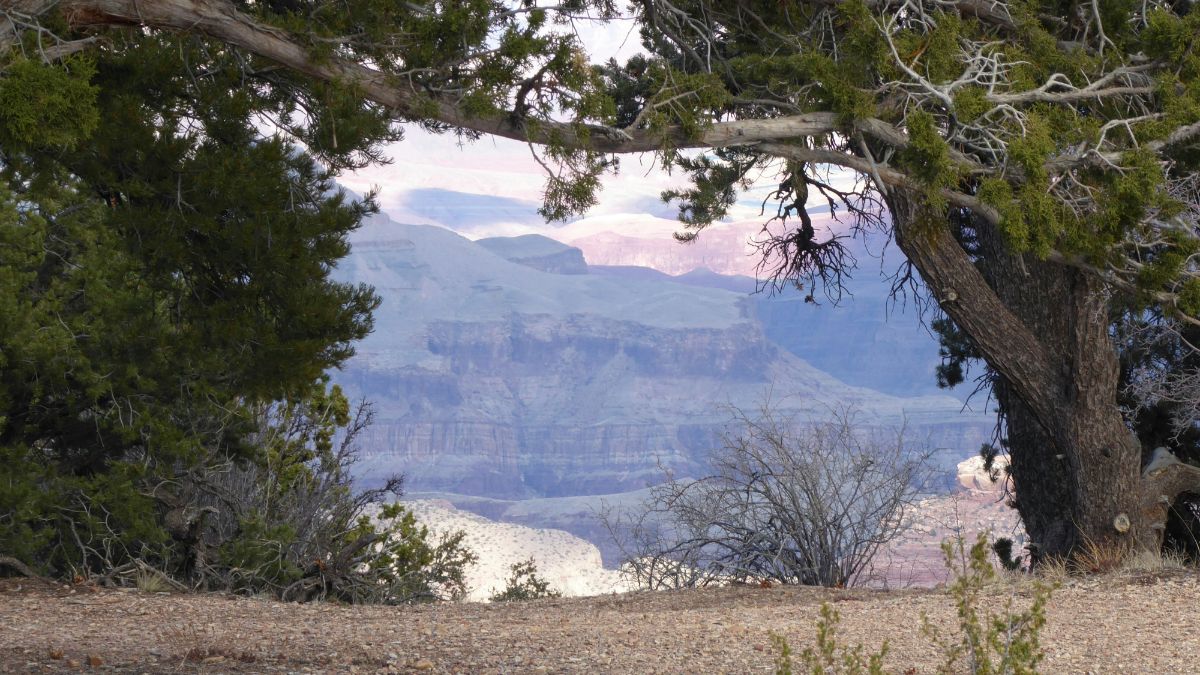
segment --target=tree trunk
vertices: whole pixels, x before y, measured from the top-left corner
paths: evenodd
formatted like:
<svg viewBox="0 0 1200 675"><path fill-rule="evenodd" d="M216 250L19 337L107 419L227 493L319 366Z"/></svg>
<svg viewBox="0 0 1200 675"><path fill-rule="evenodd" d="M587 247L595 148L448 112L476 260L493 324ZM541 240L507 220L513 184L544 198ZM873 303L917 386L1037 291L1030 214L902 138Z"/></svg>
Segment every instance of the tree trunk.
<svg viewBox="0 0 1200 675"><path fill-rule="evenodd" d="M1142 449L1125 423L1116 399L1119 373L1115 347L1109 335L1109 295L1095 277L1069 267L1009 253L993 227L976 223L981 249L976 263L953 237L945 219L922 217L917 196L894 190L888 199L899 245L927 283L943 310L972 337L988 365L998 374L994 393L1006 419L1016 505L1030 538L1034 560L1073 554L1088 543L1123 551L1134 546L1158 550L1169 505L1187 485L1200 485L1200 471L1177 463L1164 467L1157 477L1142 476Z"/></svg>
<svg viewBox="0 0 1200 675"><path fill-rule="evenodd" d="M1154 534L1140 515L1140 474L1142 449L1126 425L1116 399L1119 376L1116 348L1109 335L1109 294L1095 277L1075 269L1008 252L995 227L978 226L981 252L978 268L1004 304L1038 338L1052 358L1059 380L1058 390L1051 393L1057 413L1042 423L1022 400L1011 382L1002 375L994 392L1007 421L1017 507L1033 544L1034 557L1066 555L1088 542L1127 548L1138 538Z"/></svg>

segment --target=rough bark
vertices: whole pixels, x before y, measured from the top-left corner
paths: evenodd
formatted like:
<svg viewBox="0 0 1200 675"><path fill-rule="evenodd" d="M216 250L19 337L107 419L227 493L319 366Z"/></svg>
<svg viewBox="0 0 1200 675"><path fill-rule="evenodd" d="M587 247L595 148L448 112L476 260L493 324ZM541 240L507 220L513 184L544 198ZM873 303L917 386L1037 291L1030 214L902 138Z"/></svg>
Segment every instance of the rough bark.
<svg viewBox="0 0 1200 675"><path fill-rule="evenodd" d="M1121 548L1159 549L1169 506L1182 493L1200 487L1200 470L1174 461L1142 476L1142 449L1124 421L1116 399L1119 374L1116 349L1109 335L1109 293L1096 278L1076 269L1010 253L994 228L978 222L981 254L976 262L954 238L946 222L922 217L917 196L893 190L889 202L900 247L921 273L945 312L970 335L998 378L994 393L1006 418L1017 507L1033 544L1035 558L1070 555L1086 542Z"/></svg>
<svg viewBox="0 0 1200 675"><path fill-rule="evenodd" d="M1086 541L1126 547L1150 534L1150 524L1139 516L1141 448L1131 431L1126 427L1117 402L1119 371L1116 349L1109 335L1109 294L1097 280L1070 268L1010 253L996 229L982 224L979 229L982 254L979 268L1000 299L1056 358L1050 365L1058 375L1060 385L1045 392L1057 414L1035 421L1013 381L1005 374L995 392L1009 424L1011 460L1018 509L1039 555L1066 555Z"/></svg>

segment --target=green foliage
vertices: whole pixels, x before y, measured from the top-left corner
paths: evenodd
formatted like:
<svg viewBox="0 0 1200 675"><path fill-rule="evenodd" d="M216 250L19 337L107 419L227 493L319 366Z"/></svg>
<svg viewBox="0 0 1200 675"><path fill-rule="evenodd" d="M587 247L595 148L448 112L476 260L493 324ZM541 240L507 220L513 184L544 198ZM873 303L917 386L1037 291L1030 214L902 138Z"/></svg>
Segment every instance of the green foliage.
<svg viewBox="0 0 1200 675"><path fill-rule="evenodd" d="M839 70L846 85L853 86L861 90L872 86L880 72L893 73L888 46L876 23L876 16L864 0L851 0L838 4L834 20L843 37L843 43L837 52L835 60L840 66ZM868 111L874 108L874 102L861 91L856 95L852 95L857 105L839 109L844 119L851 115L858 119L874 113Z"/></svg>
<svg viewBox="0 0 1200 675"><path fill-rule="evenodd" d="M915 111L907 117L909 144L901 154L900 160L923 189L923 210L927 217L941 218L946 209L947 203L941 191L954 185L959 177L956 168L950 159L949 146L940 133L933 115L920 111Z"/></svg>
<svg viewBox="0 0 1200 675"><path fill-rule="evenodd" d="M883 675L883 661L889 650L886 640L878 652L864 656L862 645L847 646L838 644L837 627L841 615L828 603L822 603L816 626L817 631L815 648L805 648L800 655L803 672L813 675L839 674L844 675ZM792 651L785 637L773 632L770 637L777 652L775 671L776 675L792 675L795 671Z"/></svg>
<svg viewBox="0 0 1200 675"><path fill-rule="evenodd" d="M859 87L864 70L850 63L840 62L820 52L808 52L802 54L766 56L758 54L741 55L730 60L730 66L736 78L749 78L774 91L804 90L812 99L809 105L814 109L836 111L842 123L848 127L855 121L873 116L876 112L874 100Z"/></svg>
<svg viewBox="0 0 1200 675"><path fill-rule="evenodd" d="M936 383L941 388L952 388L964 382L972 359L979 358L978 350L972 339L947 317L942 317L931 321L931 327L939 340L939 354L941 361L936 368Z"/></svg>
<svg viewBox="0 0 1200 675"><path fill-rule="evenodd" d="M1045 624L1045 608L1050 599L1051 589L1039 583L1034 587L1032 603L1026 611L1014 611L1011 596L998 614L985 608L989 601L986 591L996 584L996 572L988 558L988 537L981 532L968 552L961 539L949 540L941 545L947 566L955 575L948 588L958 615L958 636L945 638L926 616L922 621L922 631L934 644L944 659L937 673L972 673L980 675L1033 675L1043 657L1038 637ZM800 652L803 673L822 675L835 673L854 674L881 674L889 646L885 642L878 652L864 656L863 645L845 646L838 643L838 612L827 603L821 603L821 618L816 621L816 645ZM797 672L791 647L782 635L771 633L770 638L775 648L775 675L790 675ZM999 539L997 545L1008 540Z"/></svg>
<svg viewBox="0 0 1200 675"><path fill-rule="evenodd" d="M983 203L996 209L1001 218L1000 226L1007 240L1015 246L1027 245L1030 235L1030 224L1026 218L1021 202L1017 198L1010 183L1002 178L990 177L981 180L977 188L977 196Z"/></svg>
<svg viewBox="0 0 1200 675"><path fill-rule="evenodd" d="M47 458L67 474L101 471L113 460L166 466L177 460L194 461L207 452L245 453L238 437L252 430L241 401L281 398L303 388L353 353L349 343L371 330L370 313L379 301L369 289L338 283L329 278L333 264L348 252L347 236L374 207L370 201L353 203L334 189L332 174L281 136L261 137L254 124L259 114L277 105L268 94L228 96L236 71L202 81L188 76L183 61L204 56L195 45L169 45L147 37L140 48L106 54L96 62L97 105L102 119L85 146L49 149L18 143L7 145L1 170L8 216L0 226L0 270L6 306L0 330L0 352L4 352L0 444L47 448Z"/></svg>
<svg viewBox="0 0 1200 675"><path fill-rule="evenodd" d="M932 221L947 217L946 189L976 195L1002 217L998 228L1013 251L1046 257L1059 252L1104 268L1135 254L1139 262L1157 252L1130 249L1129 240L1155 239L1147 218L1168 219L1180 209L1165 195L1169 177L1186 176L1200 165L1196 147L1160 148L1162 140L1200 115L1200 50L1193 49L1200 18L1181 7L1140 5L1129 0L1105 0L1086 12L1069 12L1052 3L1012 0L980 12L949 6L898 18L891 3L678 0L667 7L635 2L627 11L639 20L644 52L623 64L590 65L579 40L566 26L582 14L611 19L618 11L613 0L576 0L551 7L503 0L456 0L429 5L369 0L324 3L313 0L235 1L235 8L289 33L319 65L341 58L369 65L407 97L392 109L362 101L362 91L336 78L319 82L231 49L209 49L205 41L117 30L98 52L103 59L136 53L140 61L120 63L124 106L109 104L108 64L73 58L52 67L13 57L0 80L0 127L19 143L77 144L102 115L129 122L153 115L182 148L188 134L235 141L249 115L268 121L334 171L381 160L380 144L400 137L393 116L471 140L480 132L454 128L463 116L474 118L473 129L504 128L545 146L547 179L542 214L557 221L594 206L602 174L616 165L598 149L623 138L652 138L664 166L682 168L697 182L669 193L694 232L721 216L749 182L726 157L705 168L679 148L719 120L762 120L820 112L835 113L841 132L772 140L827 157L846 156L862 173L869 144L874 161L906 174L922 193L918 217ZM1179 267L1166 264L1138 278L1131 265L1124 275L1144 289L1139 302L1152 305L1182 282ZM861 222L877 223L885 204L870 191L847 206ZM152 162L159 176L190 175L177 153ZM138 193L120 180L83 178L127 198ZM772 154L749 143L741 150L762 169ZM1070 93L1101 85L1123 91L1082 97ZM134 112L135 90L152 98L144 116ZM31 55L40 36L26 30L22 46ZM909 135L906 144L882 128L881 121ZM171 107L190 86L188 105ZM178 78L182 67L205 77ZM53 29L72 32L60 18ZM102 151L104 160L127 159ZM131 148L147 148L145 135Z"/></svg>
<svg viewBox="0 0 1200 675"><path fill-rule="evenodd" d="M478 561L478 556L463 545L466 533L462 531L443 534L433 543L427 527L418 524L413 514L398 503L383 506L379 515L379 531L385 534L378 556L368 564L368 570L394 589L393 594L408 601L461 600L468 591L465 579L466 568ZM359 526L365 528L369 526L365 520Z"/></svg>
<svg viewBox="0 0 1200 675"><path fill-rule="evenodd" d="M1010 223L1007 217L1001 224L1011 247L1018 252L1031 250L1040 255L1046 255L1062 230L1063 225L1056 201L1048 194L1049 174L1043 165L1056 148L1050 127L1045 120L1036 115L1030 115L1023 136L1009 141L1009 164L1022 173L1023 181L1018 189L1016 196L1020 211L1019 222ZM1015 215L1010 211L1005 214L1011 217Z"/></svg>
<svg viewBox="0 0 1200 675"><path fill-rule="evenodd" d="M220 500L200 499L216 506L215 517L205 533L207 548L219 548L207 567L214 584L245 593L270 593L288 600L334 599L348 602L401 603L460 598L465 592L464 572L476 557L462 545L463 532L450 534L436 541L400 503L381 503L397 486L355 492L349 471L357 456L354 440L370 421L369 411L353 410L339 388L320 382L306 397L269 406L260 411L259 460L253 465L201 478L200 487L211 486Z"/></svg>
<svg viewBox="0 0 1200 675"><path fill-rule="evenodd" d="M241 517L237 525L237 532L234 538L222 544L217 557L217 563L238 571L229 590L236 592L254 593L269 589L286 589L304 576L304 569L286 553L296 544L296 531L286 523L272 524L265 522L259 514Z"/></svg>
<svg viewBox="0 0 1200 675"><path fill-rule="evenodd" d="M334 449L334 437L347 422L348 403L321 378L353 353L351 343L369 332L378 300L371 289L335 282L331 270L349 250L347 238L375 208L372 199L353 201L336 188L334 169L368 162L380 142L391 140L390 117L345 88L287 76L247 84L247 57L193 39L133 31L89 54L49 65L17 58L0 67L0 459L0 548L47 574L111 577L150 566L191 582L278 590L310 572L299 553L318 545L336 551L345 542L304 530L282 508L332 481L331 502L358 504ZM264 440L261 411L280 400L300 418L320 409L323 421L284 441ZM236 509L201 488L236 474L275 499L269 507Z"/></svg>
<svg viewBox="0 0 1200 675"><path fill-rule="evenodd" d="M170 556L171 544L159 522L154 501L145 494L137 467L121 465L109 472L87 476L65 475L45 463L38 453L17 447L0 448L0 456L5 462L0 480L0 550L21 560L43 573L67 576L111 568L115 561L124 562L136 558L152 564L163 564Z"/></svg>
<svg viewBox="0 0 1200 675"><path fill-rule="evenodd" d="M963 37L963 20L956 15L938 11L933 14L933 28L923 37L922 52L918 59L925 72L925 76L929 81L939 84L955 80L962 72L959 42Z"/></svg>
<svg viewBox="0 0 1200 675"><path fill-rule="evenodd" d="M771 631L769 635L772 645L777 652L775 662L775 675L793 675L794 671L793 654L790 645L785 636Z"/></svg>
<svg viewBox="0 0 1200 675"><path fill-rule="evenodd" d="M1018 572L1022 570L1022 558L1019 556L1013 557L1013 542L1010 538L1002 537L996 539L992 544L992 550L1004 569L1011 572Z"/></svg>
<svg viewBox="0 0 1200 675"><path fill-rule="evenodd" d="M967 671L984 675L1010 673L1016 675L1036 673L1043 654L1040 647L1040 631L1045 624L1045 608L1052 590L1037 582L1030 607L1023 611L1014 611L1014 599L1010 596L999 613L993 613L986 609L986 590L996 583L997 575L988 555L989 548L986 535L981 533L968 551L961 538L944 542L942 546L947 566L956 574L947 589L956 604L958 621L958 635L952 638L943 637L927 617L923 621L923 632L936 644L945 658L938 672L955 674L965 667Z"/></svg>
<svg viewBox="0 0 1200 675"><path fill-rule="evenodd" d="M661 64L651 64L644 75L653 93L646 102L648 113L644 117L647 126L652 130L663 132L670 127L678 127L681 137L688 139L697 137L702 129L713 120L717 112L730 103L730 95L720 78L711 73L689 73L676 71Z"/></svg>
<svg viewBox="0 0 1200 675"><path fill-rule="evenodd" d="M986 98L986 90L977 86L967 86L957 90L953 97L953 111L958 120L969 123L975 120L990 109L991 105Z"/></svg>
<svg viewBox="0 0 1200 675"><path fill-rule="evenodd" d="M45 570L46 566L40 555L53 544L57 532L56 495L45 490L43 486L50 477L48 467L38 462L28 448L0 446L0 464L6 468L0 475L0 550L30 564L36 569Z"/></svg>
<svg viewBox="0 0 1200 675"><path fill-rule="evenodd" d="M97 126L99 119L96 104L97 88L89 82L95 72L94 63L82 58L73 58L59 65L47 65L24 58L20 58L4 66L0 78L0 146L11 147L17 143L40 147L74 147L88 137Z"/></svg>
<svg viewBox="0 0 1200 675"><path fill-rule="evenodd" d="M1178 293L1178 306L1180 311L1190 316L1200 316L1200 279L1189 279L1183 284Z"/></svg>
<svg viewBox="0 0 1200 675"><path fill-rule="evenodd" d="M944 657L937 672L946 674L967 672L983 675L1033 675L1043 656L1040 646L1040 631L1045 625L1045 610L1052 590L1039 582L1034 586L1032 602L1026 611L1014 611L1013 597L1009 598L999 613L989 612L987 590L996 584L997 574L989 559L987 537L982 532L968 552L961 539L944 541L942 547L947 567L955 574L947 589L957 609L958 633L952 638L945 638L927 617L923 617L922 630ZM887 641L876 654L864 655L861 643L850 647L839 645L836 630L840 615L827 603L823 603L816 624L816 645L801 652L802 672L820 675L836 673L873 675L883 673L883 661L889 651ZM786 638L772 632L771 640L776 652L776 675L790 675L796 671L793 652ZM997 541L998 551L1006 541L1011 554L1011 540Z"/></svg>
<svg viewBox="0 0 1200 675"><path fill-rule="evenodd" d="M510 575L503 590L493 594L488 600L494 602L522 601L536 599L561 597L561 593L551 588L549 582L539 576L535 561L532 557L527 560L515 563L510 568Z"/></svg>
<svg viewBox="0 0 1200 675"><path fill-rule="evenodd" d="M591 66L568 24L583 13L613 16L612 0L569 0L553 8L500 0L399 3L382 0L234 0L233 7L290 35L320 66L342 58L371 65L382 82L414 96L388 106L362 102L362 90L335 77L325 82L199 35L124 27L78 30L52 10L26 25L0 67L0 445L27 474L7 480L8 502L25 515L0 525L25 535L57 571L120 551L114 541L67 555L56 533L65 509L89 513L91 495L126 518L131 532L144 526L120 502L141 508L137 489L215 461L260 462L253 441L256 405L298 399L370 329L373 293L333 282L328 272L347 251L346 237L375 206L336 193L335 171L382 160L382 144L400 137L397 118L472 140L478 133L453 129L461 114L474 117L474 129L502 129L546 145L545 217L564 219L594 206L601 176L617 164L597 148L648 135L665 165L685 170L693 185L669 192L692 236L728 211L754 179L778 180L771 153L843 159L872 179L899 171L917 191L920 224L950 224L1023 253L1088 265L1120 279L1121 301L1152 311L1200 312L1200 283L1189 279L1196 246L1170 234L1186 211L1187 181L1200 167L1197 144L1162 144L1200 116L1200 13L1175 5L1103 0L1077 13L1059 3L1013 0L979 11L950 6L898 17L889 3L677 0L666 14L654 3L633 3L646 53L623 65ZM836 115L840 132L747 145L698 157L679 149L718 120L770 120L816 112ZM824 195L864 224L884 226L882 190ZM971 344L949 345L943 381L961 380ZM56 496L40 517L14 505L31 489ZM784 256L784 281L812 272L812 256ZM56 58L44 51L80 40L89 39L87 57ZM948 189L989 206L974 214L946 202ZM261 539L288 534L251 517L244 526ZM820 262L821 273L840 278L849 257ZM786 215L786 189L772 194ZM1088 86L1124 90L1080 95ZM282 477L301 480L303 462Z"/></svg>
<svg viewBox="0 0 1200 675"><path fill-rule="evenodd" d="M749 183L748 175L758 162L757 158L737 149L729 148L698 156L694 158L680 157L676 163L691 176L691 185L684 189L670 189L663 192L661 196L664 202L678 202L679 220L694 230L724 218L736 202L739 189L745 189Z"/></svg>
<svg viewBox="0 0 1200 675"><path fill-rule="evenodd" d="M549 175L543 194L543 206L539 208L539 213L549 221L563 221L574 215L582 214L595 205L600 184L600 177L610 166L610 162L598 154L589 152L557 151L552 148L551 153L557 156L562 163L571 167L567 175Z"/></svg>

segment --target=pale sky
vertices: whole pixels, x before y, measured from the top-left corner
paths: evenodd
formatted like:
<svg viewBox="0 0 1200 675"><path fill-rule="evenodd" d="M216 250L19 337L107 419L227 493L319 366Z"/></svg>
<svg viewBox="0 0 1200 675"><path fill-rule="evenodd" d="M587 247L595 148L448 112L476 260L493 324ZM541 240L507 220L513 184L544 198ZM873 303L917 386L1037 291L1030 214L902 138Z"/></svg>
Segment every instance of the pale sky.
<svg viewBox="0 0 1200 675"><path fill-rule="evenodd" d="M437 222L421 214L422 208L412 208L412 190L441 190L504 198L527 203L526 213L507 222L494 222L460 231L471 236L515 235L548 230L536 212L545 182L545 172L533 158L528 144L501 138L488 137L464 145L452 134L434 135L409 124L404 141L388 146L386 154L394 160L390 165L369 167L353 174L342 175L340 182L360 193L378 186L380 205L394 220L411 223ZM600 205L594 210L594 216L636 210L648 200L655 200L670 180L653 162L653 156L622 158L622 175L606 177ZM579 21L573 26L594 61L624 60L641 51L634 21L616 20L607 24Z"/></svg>
<svg viewBox="0 0 1200 675"><path fill-rule="evenodd" d="M540 233L553 236L558 227L544 223L537 212L546 178L544 170L533 158L528 144L489 136L464 145L453 134L433 135L409 124L405 140L387 147L386 153L394 162L384 166L373 166L338 178L341 183L361 194L377 186L381 207L394 221L417 224L441 224L472 238ZM598 203L583 220L623 216L617 230L652 226L648 221L674 218L675 206L662 203L659 197L665 188L687 184L684 175L668 175L657 162L653 154L622 156L620 174L605 176ZM617 20L607 24L578 22L575 28L595 62L614 57L621 61L641 51L634 21ZM743 196L731 214L731 220L762 222L766 218L759 215L761 202L772 186L770 179ZM457 200L455 193L464 193L485 199ZM503 199L502 209L485 198ZM487 211L474 219L472 209Z"/></svg>

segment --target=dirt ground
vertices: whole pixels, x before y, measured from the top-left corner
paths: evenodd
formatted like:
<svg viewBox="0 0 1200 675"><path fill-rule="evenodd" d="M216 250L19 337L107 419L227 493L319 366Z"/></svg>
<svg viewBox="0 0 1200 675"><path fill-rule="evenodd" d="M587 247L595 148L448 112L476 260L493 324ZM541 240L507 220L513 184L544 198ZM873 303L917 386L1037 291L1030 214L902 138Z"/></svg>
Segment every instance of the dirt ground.
<svg viewBox="0 0 1200 675"><path fill-rule="evenodd" d="M469 603L410 607L303 605L224 595L180 595L66 586L38 580L0 579L0 672L181 672L680 673L771 672L775 657L769 633L783 633L797 652L812 642L819 605L828 600L841 614L840 640L874 650L888 640L887 669L897 673L933 672L940 657L920 629L923 614L946 635L954 629L954 608L944 590L882 591L745 587L546 600L498 605ZM1176 572L1150 575L1068 580L1055 593L1043 637L1045 673L1200 673L1200 575ZM989 604L999 607L1014 595L997 588ZM1027 592L1016 592L1017 605L1028 602Z"/></svg>

